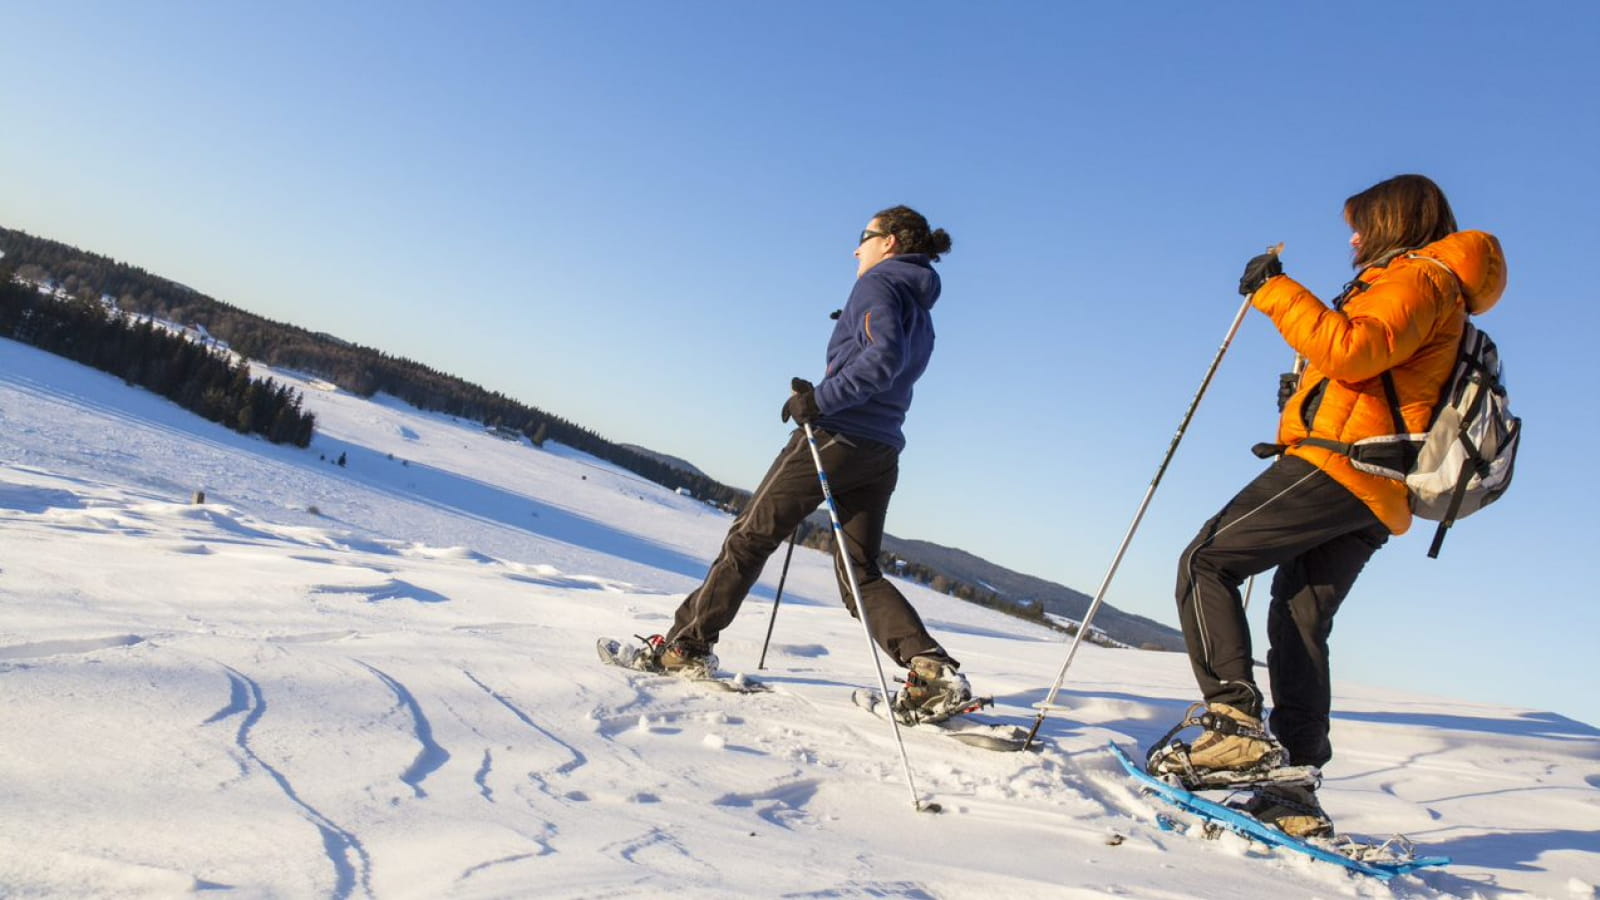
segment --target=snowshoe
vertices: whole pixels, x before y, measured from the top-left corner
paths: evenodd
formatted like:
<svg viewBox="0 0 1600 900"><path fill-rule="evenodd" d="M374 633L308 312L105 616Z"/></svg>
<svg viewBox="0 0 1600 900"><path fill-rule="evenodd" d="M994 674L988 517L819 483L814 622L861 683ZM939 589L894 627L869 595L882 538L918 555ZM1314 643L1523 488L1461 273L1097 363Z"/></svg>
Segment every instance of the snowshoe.
<svg viewBox="0 0 1600 900"><path fill-rule="evenodd" d="M709 653L684 659L671 669L664 665L664 660L670 652L660 635L645 636L635 635L642 644L633 644L603 637L597 640L596 648L599 657L604 663L646 673L676 677L692 683L710 686L732 693L758 693L772 690L767 683L741 674L725 675L717 674L717 658Z"/></svg>

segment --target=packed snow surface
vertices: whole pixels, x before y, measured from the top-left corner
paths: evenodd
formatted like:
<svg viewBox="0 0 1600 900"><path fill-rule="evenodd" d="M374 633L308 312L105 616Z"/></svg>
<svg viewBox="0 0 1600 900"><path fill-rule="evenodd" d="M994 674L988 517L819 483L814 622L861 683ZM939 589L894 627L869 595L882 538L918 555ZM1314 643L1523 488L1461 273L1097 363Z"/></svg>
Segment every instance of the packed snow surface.
<svg viewBox="0 0 1600 900"><path fill-rule="evenodd" d="M774 692L740 696L598 664L594 639L660 632L719 547L727 515L572 450L507 442L473 423L350 395L286 372L264 372L302 389L320 430L310 450L277 447L215 427L121 381L0 340L0 896L489 897L1093 898L1472 897L1594 897L1600 878L1600 730L1553 714L1407 694L1402 687L1336 684L1333 761L1321 797L1342 831L1383 837L1397 831L1456 864L1383 883L1229 836L1212 841L1165 832L1105 750L1108 740L1145 747L1180 717L1196 693L1183 655L1083 646L1035 753L995 754L913 729L903 735L918 796L942 804L942 814L916 813L889 726L851 705L851 690L877 683L860 628L840 607L826 555L796 550L762 676ZM902 586L1003 720L1028 726L1066 654L1061 635L906 583ZM718 649L725 670L755 674L778 577L780 553ZM752 433L778 451L783 434Z"/></svg>

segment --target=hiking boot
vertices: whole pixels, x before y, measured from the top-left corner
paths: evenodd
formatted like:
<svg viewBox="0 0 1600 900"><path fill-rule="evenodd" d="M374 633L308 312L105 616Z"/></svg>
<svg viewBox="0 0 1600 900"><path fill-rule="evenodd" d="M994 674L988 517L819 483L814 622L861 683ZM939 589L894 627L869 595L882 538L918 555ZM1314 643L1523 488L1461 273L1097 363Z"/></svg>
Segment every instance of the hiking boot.
<svg viewBox="0 0 1600 900"><path fill-rule="evenodd" d="M1188 790L1219 788L1252 783L1285 765L1287 754L1283 747L1263 730L1261 719L1227 704L1213 702L1207 706L1196 704L1190 707L1183 721L1165 736L1148 755L1148 772L1158 776L1173 776ZM1192 745L1171 738L1181 730L1197 726L1205 729ZM1315 777L1315 769L1307 769L1305 777Z"/></svg>
<svg viewBox="0 0 1600 900"><path fill-rule="evenodd" d="M973 699L967 680L946 657L917 656L912 659L904 687L895 697L893 708L897 717L909 724L941 721L965 710Z"/></svg>
<svg viewBox="0 0 1600 900"><path fill-rule="evenodd" d="M680 639L668 643L658 636L653 636L652 641L660 640L659 644L651 644L657 647L657 663L662 671L687 677L710 678L718 666L718 659L709 649Z"/></svg>
<svg viewBox="0 0 1600 900"><path fill-rule="evenodd" d="M1206 711L1214 722L1190 745L1188 755L1189 764L1197 771L1249 771L1265 767L1281 765L1283 753L1276 743L1265 738L1262 720L1232 706L1221 703L1210 703Z"/></svg>
<svg viewBox="0 0 1600 900"><path fill-rule="evenodd" d="M1318 802L1314 790L1303 786L1275 786L1259 791L1238 809L1294 838L1331 837L1334 833L1333 824Z"/></svg>

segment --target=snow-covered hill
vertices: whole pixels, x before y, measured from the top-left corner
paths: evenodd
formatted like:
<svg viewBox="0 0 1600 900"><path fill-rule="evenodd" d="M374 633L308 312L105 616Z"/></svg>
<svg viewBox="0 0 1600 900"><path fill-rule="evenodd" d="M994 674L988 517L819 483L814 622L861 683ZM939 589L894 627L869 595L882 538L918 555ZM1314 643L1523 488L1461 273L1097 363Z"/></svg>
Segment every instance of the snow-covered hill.
<svg viewBox="0 0 1600 900"><path fill-rule="evenodd" d="M0 340L0 896L485 897L979 897L1594 896L1600 879L1600 730L1544 712L1483 706L1340 682L1324 802L1342 829L1371 835L1400 831L1458 864L1382 885L1303 858L1269 854L1232 837L1210 842L1163 833L1103 749L1108 740L1145 745L1177 719L1195 693L1183 655L1083 647L1062 696L1073 712L1046 721L1041 752L999 755L914 731L905 736L918 786L945 814L913 812L888 727L851 706L850 689L876 681L858 626L839 607L825 555L797 549L764 675L776 692L736 697L597 664L593 638L662 631L682 594L696 583L728 524L727 516L580 454L500 440L476 425L328 390L304 390L321 432L309 452L277 447L212 426L117 380ZM1066 653L1059 635L907 584L905 590L1007 719L1027 724ZM726 669L754 670L777 578L777 561L719 648Z"/></svg>

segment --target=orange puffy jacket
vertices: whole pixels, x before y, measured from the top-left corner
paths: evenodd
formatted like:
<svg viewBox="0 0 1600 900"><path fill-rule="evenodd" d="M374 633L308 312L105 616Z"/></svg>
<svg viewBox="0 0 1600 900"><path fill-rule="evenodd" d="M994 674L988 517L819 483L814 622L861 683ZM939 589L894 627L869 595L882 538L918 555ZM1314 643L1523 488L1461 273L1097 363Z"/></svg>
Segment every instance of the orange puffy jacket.
<svg viewBox="0 0 1600 900"><path fill-rule="evenodd" d="M1497 238L1481 231L1463 231L1359 273L1359 284L1339 309L1333 309L1286 275L1272 277L1253 295L1252 305L1270 317L1289 345L1307 362L1296 391L1285 407L1277 436L1288 452L1317 466L1361 499L1394 534L1402 534L1410 528L1412 517L1405 483L1356 469L1347 457L1321 447L1299 445L1308 436L1344 443L1395 433L1394 419L1381 376L1386 371L1392 375L1408 432L1425 432L1444 385L1454 365L1467 314L1484 313L1500 299L1506 284L1506 264Z"/></svg>

